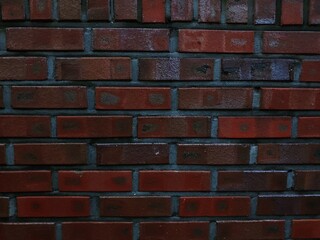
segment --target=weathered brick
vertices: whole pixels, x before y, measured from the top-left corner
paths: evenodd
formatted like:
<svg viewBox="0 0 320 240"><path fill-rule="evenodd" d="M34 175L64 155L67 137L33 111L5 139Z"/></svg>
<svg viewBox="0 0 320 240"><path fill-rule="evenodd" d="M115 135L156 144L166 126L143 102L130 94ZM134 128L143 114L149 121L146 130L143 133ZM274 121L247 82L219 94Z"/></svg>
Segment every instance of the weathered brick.
<svg viewBox="0 0 320 240"><path fill-rule="evenodd" d="M60 0L58 1L59 7L59 19L62 20L80 20L81 18L81 0Z"/></svg>
<svg viewBox="0 0 320 240"><path fill-rule="evenodd" d="M219 0L199 0L198 5L198 9L199 13L198 20L200 22L208 23L212 23L212 22L216 23L220 22L221 14L221 1Z"/></svg>
<svg viewBox="0 0 320 240"><path fill-rule="evenodd" d="M226 0L226 17L227 23L247 23L248 19L248 0Z"/></svg>
<svg viewBox="0 0 320 240"><path fill-rule="evenodd" d="M317 0L310 0L309 11L309 24L320 24L320 2Z"/></svg>
<svg viewBox="0 0 320 240"><path fill-rule="evenodd" d="M254 19L254 23L257 24L266 25L275 24L276 16L276 0L255 0L255 6Z"/></svg>
<svg viewBox="0 0 320 240"><path fill-rule="evenodd" d="M171 0L171 21L192 21L193 17L193 1L191 0Z"/></svg>
<svg viewBox="0 0 320 240"><path fill-rule="evenodd" d="M1 3L2 16L2 20L6 21L17 20L24 20L25 18L25 9L24 0L2 0Z"/></svg>
<svg viewBox="0 0 320 240"><path fill-rule="evenodd" d="M52 0L31 0L29 1L30 9L30 19L33 20L51 20L52 16Z"/></svg>
<svg viewBox="0 0 320 240"><path fill-rule="evenodd" d="M114 6L115 16L115 20L119 21L128 20L137 20L137 0L114 0Z"/></svg>
<svg viewBox="0 0 320 240"><path fill-rule="evenodd" d="M145 23L165 23L165 0L142 0L142 21Z"/></svg>

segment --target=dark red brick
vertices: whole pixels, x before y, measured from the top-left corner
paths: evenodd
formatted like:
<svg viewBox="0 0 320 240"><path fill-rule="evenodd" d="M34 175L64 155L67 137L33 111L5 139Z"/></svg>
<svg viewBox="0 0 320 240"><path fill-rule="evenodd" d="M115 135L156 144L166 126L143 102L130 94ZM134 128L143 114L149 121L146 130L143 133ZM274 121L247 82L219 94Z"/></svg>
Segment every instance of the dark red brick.
<svg viewBox="0 0 320 240"><path fill-rule="evenodd" d="M254 21L255 24L259 24L266 25L275 24L276 16L276 0L255 0L255 4Z"/></svg>
<svg viewBox="0 0 320 240"><path fill-rule="evenodd" d="M46 28L21 27L17 28L7 28L6 32L6 36L7 50L18 51L65 51L84 50L83 32L84 30L80 28Z"/></svg>
<svg viewBox="0 0 320 240"><path fill-rule="evenodd" d="M138 117L138 138L172 138L176 137L181 138L188 138L197 137L199 138L210 137L211 133L211 117L200 116L196 117L190 116L187 117L179 116L172 117L168 116L159 117L155 116L156 117Z"/></svg>
<svg viewBox="0 0 320 240"><path fill-rule="evenodd" d="M198 5L199 17L198 15L199 22L212 23L216 23L220 22L221 14L221 1L219 0L199 0Z"/></svg>
<svg viewBox="0 0 320 240"><path fill-rule="evenodd" d="M17 212L18 217L28 217L26 218L35 217L39 218L52 217L88 217L90 214L90 208L89 197L75 196L30 196L26 197L17 197Z"/></svg>
<svg viewBox="0 0 320 240"><path fill-rule="evenodd" d="M218 191L285 191L287 183L287 172L283 171L218 171Z"/></svg>
<svg viewBox="0 0 320 240"><path fill-rule="evenodd" d="M97 144L97 165L122 165L157 164L169 164L169 145L165 144L107 144L109 145L101 144Z"/></svg>
<svg viewBox="0 0 320 240"><path fill-rule="evenodd" d="M110 0L89 0L88 2L88 6L87 13L89 22L90 21L108 21L109 19L109 8Z"/></svg>
<svg viewBox="0 0 320 240"><path fill-rule="evenodd" d="M57 116L57 136L60 138L98 138L121 137L132 137L132 116Z"/></svg>
<svg viewBox="0 0 320 240"><path fill-rule="evenodd" d="M136 28L132 29L128 28L97 28L93 30L93 49L100 51L169 51L169 29L158 29Z"/></svg>
<svg viewBox="0 0 320 240"><path fill-rule="evenodd" d="M284 25L299 25L303 24L303 0L282 0L282 5L281 20L281 24Z"/></svg>
<svg viewBox="0 0 320 240"><path fill-rule="evenodd" d="M194 165L241 165L249 163L250 155L250 145L232 144L179 144L178 149L177 164Z"/></svg>
<svg viewBox="0 0 320 240"><path fill-rule="evenodd" d="M298 120L298 137L303 138L319 138L320 136L320 117L299 117Z"/></svg>
<svg viewBox="0 0 320 240"><path fill-rule="evenodd" d="M51 171L36 171L31 170L27 171L0 171L0 192L49 192L52 190L51 181Z"/></svg>
<svg viewBox="0 0 320 240"><path fill-rule="evenodd" d="M0 57L0 80L33 80L31 81L40 80L47 80L47 62L46 58L42 57Z"/></svg>
<svg viewBox="0 0 320 240"><path fill-rule="evenodd" d="M183 29L179 31L179 52L194 52L217 53L254 53L254 32L250 31L239 31L217 30L201 30Z"/></svg>
<svg viewBox="0 0 320 240"><path fill-rule="evenodd" d="M83 57L81 58L56 58L56 80L84 80L86 81L91 80L131 80L131 65L130 58L122 57L109 58L107 57Z"/></svg>
<svg viewBox="0 0 320 240"><path fill-rule="evenodd" d="M137 20L137 8L138 8L137 4L137 0L114 0L114 6L115 16L115 20L119 21L128 20Z"/></svg>
<svg viewBox="0 0 320 240"><path fill-rule="evenodd" d="M250 88L179 88L179 109L252 109L252 102L253 90Z"/></svg>
<svg viewBox="0 0 320 240"><path fill-rule="evenodd" d="M59 176L59 191L64 192L127 192L132 190L132 175L131 171L59 171L58 178Z"/></svg>
<svg viewBox="0 0 320 240"><path fill-rule="evenodd" d="M30 109L39 108L57 108L61 109L76 108L87 108L87 104L86 87L52 86L36 86L32 87L16 86L11 88L11 106L14 108L32 108Z"/></svg>
<svg viewBox="0 0 320 240"><path fill-rule="evenodd" d="M96 87L96 109L105 109L112 110L110 109L127 110L141 110L164 109L170 109L171 103L171 99L170 88L149 88L127 87Z"/></svg>
<svg viewBox="0 0 320 240"><path fill-rule="evenodd" d="M192 21L193 17L193 1L191 0L171 0L171 21Z"/></svg>
<svg viewBox="0 0 320 240"><path fill-rule="evenodd" d="M51 20L52 18L52 0L31 0L29 1L30 9L30 19L33 20Z"/></svg>
<svg viewBox="0 0 320 240"><path fill-rule="evenodd" d="M125 240L132 240L133 233L132 229L133 227L131 222L63 222L62 225L62 236L64 240L90 240L88 239L101 240L106 238L110 239Z"/></svg>
<svg viewBox="0 0 320 240"><path fill-rule="evenodd" d="M100 198L100 215L107 217L166 217L171 216L171 198L169 197L158 196L148 197L131 197L128 196L124 197L104 197Z"/></svg>
<svg viewBox="0 0 320 240"><path fill-rule="evenodd" d="M165 0L142 0L142 21L145 23L165 23Z"/></svg>
<svg viewBox="0 0 320 240"><path fill-rule="evenodd" d="M218 134L219 138L291 138L291 117L218 117Z"/></svg>
<svg viewBox="0 0 320 240"><path fill-rule="evenodd" d="M264 240L285 239L285 220L263 220L255 221L217 221L217 228L216 239L218 240L222 239L231 240L249 240L247 239Z"/></svg>
<svg viewBox="0 0 320 240"><path fill-rule="evenodd" d="M320 220L318 219L302 219L300 220L293 220L292 223L292 236L291 234L292 239L320 239Z"/></svg>
<svg viewBox="0 0 320 240"><path fill-rule="evenodd" d="M60 0L58 1L59 7L59 19L62 20L80 20L81 18L81 0Z"/></svg>
<svg viewBox="0 0 320 240"><path fill-rule="evenodd" d="M300 79L300 81L305 82L320 82L320 61L314 60L304 60L302 63L302 69Z"/></svg>
<svg viewBox="0 0 320 240"><path fill-rule="evenodd" d="M4 144L0 144L0 165L6 165L6 151L5 146Z"/></svg>
<svg viewBox="0 0 320 240"><path fill-rule="evenodd" d="M320 196L318 195L307 196L297 195L280 195L272 196L259 196L258 199L257 211L257 215L265 215L270 216L274 215L278 216L297 215L319 215L320 211Z"/></svg>
<svg viewBox="0 0 320 240"><path fill-rule="evenodd" d="M226 17L227 23L247 23L248 19L248 0L227 0L226 3Z"/></svg>
<svg viewBox="0 0 320 240"><path fill-rule="evenodd" d="M0 232L1 240L24 240L28 239L37 240L44 240L42 239L50 240L54 240L56 239L55 228L55 224L53 223L0 223Z"/></svg>
<svg viewBox="0 0 320 240"><path fill-rule="evenodd" d="M20 115L2 115L0 118L0 138L12 137L23 138L33 138L46 137L50 137L51 132L50 127L50 117L46 116L32 116L30 115L26 116Z"/></svg>
<svg viewBox="0 0 320 240"><path fill-rule="evenodd" d="M191 81L199 80L204 81L208 81L213 80L214 65L213 60L215 59L189 58L180 59L176 58L156 58L158 59L151 58L139 59L139 79L145 81L143 80L151 81L155 80L172 81L178 80Z"/></svg>
<svg viewBox="0 0 320 240"><path fill-rule="evenodd" d="M320 24L320 2L317 0L310 0L309 11L309 24Z"/></svg>
<svg viewBox="0 0 320 240"><path fill-rule="evenodd" d="M261 109L270 110L320 110L320 88L262 88L261 97Z"/></svg>
<svg viewBox="0 0 320 240"><path fill-rule="evenodd" d="M259 164L320 164L320 144L258 144L258 156L257 160Z"/></svg>
<svg viewBox="0 0 320 240"><path fill-rule="evenodd" d="M144 222L140 223L140 240L144 240L157 239L160 235L163 239L170 240L180 240L184 239L201 240L209 240L209 222L200 222Z"/></svg>
<svg viewBox="0 0 320 240"><path fill-rule="evenodd" d="M7 21L14 20L24 20L25 18L25 9L24 0L2 0L1 3L2 16L2 20L9 20Z"/></svg>
<svg viewBox="0 0 320 240"><path fill-rule="evenodd" d="M221 196L219 197L180 197L180 203L179 216L184 217L203 217L224 216L249 216L250 212L250 198L242 196Z"/></svg>
<svg viewBox="0 0 320 240"><path fill-rule="evenodd" d="M5 218L9 217L9 198L7 197L0 197L0 218ZM1 228L1 223L0 225L0 230ZM1 229L0 232L1 233ZM0 235L2 236L1 234Z"/></svg>
<svg viewBox="0 0 320 240"><path fill-rule="evenodd" d="M159 192L164 191L168 191L172 192L181 191L191 192L198 191L196 192L203 191L210 191L211 185L211 175L210 171L139 171L139 191L150 192L158 191Z"/></svg>
<svg viewBox="0 0 320 240"><path fill-rule="evenodd" d="M284 31L267 31L263 33L263 53L289 54L320 54L320 46L318 43L320 40L320 32L302 31L301 32L297 31L292 31L288 32Z"/></svg>
<svg viewBox="0 0 320 240"><path fill-rule="evenodd" d="M295 172L295 185L294 189L300 191L319 191L320 189L320 180L319 182L320 176L320 171L318 170L309 170L301 171L303 170L298 170L296 171Z"/></svg>
<svg viewBox="0 0 320 240"><path fill-rule="evenodd" d="M42 143L35 143L33 144L28 143L24 144L14 144L14 159L15 165L81 165L87 163L87 148L86 144L80 143L48 143L50 144Z"/></svg>
<svg viewBox="0 0 320 240"><path fill-rule="evenodd" d="M284 59L259 59L235 58L231 59L222 59L222 67L221 80L242 80L249 81L247 80L260 81L292 81L294 77L294 71L298 64L298 62L294 60Z"/></svg>

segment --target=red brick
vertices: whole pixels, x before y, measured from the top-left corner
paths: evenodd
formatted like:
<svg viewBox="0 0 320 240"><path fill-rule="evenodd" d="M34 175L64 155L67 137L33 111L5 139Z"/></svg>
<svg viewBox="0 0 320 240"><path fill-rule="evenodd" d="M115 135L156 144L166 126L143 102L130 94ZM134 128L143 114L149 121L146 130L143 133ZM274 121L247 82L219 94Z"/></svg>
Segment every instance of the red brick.
<svg viewBox="0 0 320 240"><path fill-rule="evenodd" d="M178 117L161 116L157 117L138 117L138 138L169 138L180 137L189 138L196 137L200 138L205 137L210 137L211 133L211 118L203 116L204 117L194 117L190 116L186 117L180 116Z"/></svg>
<svg viewBox="0 0 320 240"><path fill-rule="evenodd" d="M233 58L229 59L222 59L222 67L221 80L229 80L233 81L237 80L250 81L248 80L257 81L292 81L294 78L294 73L295 69L298 65L298 61L289 59L259 59L237 58Z"/></svg>
<svg viewBox="0 0 320 240"><path fill-rule="evenodd" d="M5 218L9 217L9 198L5 197L0 197L0 218ZM1 226L0 224L0 229L1 229ZM0 235L2 236L2 235L0 233ZM0 231L0 232L1 233L1 230Z"/></svg>
<svg viewBox="0 0 320 240"><path fill-rule="evenodd" d="M253 90L250 88L179 88L179 109L252 109L252 102Z"/></svg>
<svg viewBox="0 0 320 240"><path fill-rule="evenodd" d="M107 144L97 144L97 165L128 165L151 164L169 164L169 145L165 144L111 144L105 145Z"/></svg>
<svg viewBox="0 0 320 240"><path fill-rule="evenodd" d="M84 80L86 81L91 80L131 80L131 65L130 58L122 57L109 58L107 57L83 57L81 58L56 58L56 80Z"/></svg>
<svg viewBox="0 0 320 240"><path fill-rule="evenodd" d="M221 1L219 0L199 0L198 5L199 17L198 15L199 22L212 23L212 22L217 23L221 22L220 21L221 13Z"/></svg>
<svg viewBox="0 0 320 240"><path fill-rule="evenodd" d="M24 0L2 0L1 2L2 16L2 20L24 20L25 18L25 11Z"/></svg>
<svg viewBox="0 0 320 240"><path fill-rule="evenodd" d="M54 240L56 239L55 228L55 224L53 223L0 223L0 232L1 240L24 240L28 239L37 240L44 240L42 239L50 240Z"/></svg>
<svg viewBox="0 0 320 240"><path fill-rule="evenodd" d="M106 239L106 235L108 239L127 240L132 240L133 233L132 229L133 227L131 222L63 222L62 225L62 236L64 240L90 240L88 239L101 240Z"/></svg>
<svg viewBox="0 0 320 240"><path fill-rule="evenodd" d="M160 29L132 28L97 28L93 30L93 49L100 51L169 51L169 29Z"/></svg>
<svg viewBox="0 0 320 240"><path fill-rule="evenodd" d="M320 117L299 117L298 120L298 137L303 138L319 138L320 136Z"/></svg>
<svg viewBox="0 0 320 240"><path fill-rule="evenodd" d="M318 170L306 170L304 171L299 170L295 171L295 185L294 189L300 191L316 191L320 190L320 180L319 182L320 176L320 171Z"/></svg>
<svg viewBox="0 0 320 240"><path fill-rule="evenodd" d="M291 138L291 117L218 117L218 134L219 138Z"/></svg>
<svg viewBox="0 0 320 240"><path fill-rule="evenodd" d="M222 196L220 197L180 197L180 203L179 216L184 217L203 217L224 216L249 216L250 212L250 197L226 196Z"/></svg>
<svg viewBox="0 0 320 240"><path fill-rule="evenodd" d="M49 192L52 190L51 181L51 171L34 171L28 170L30 171L0 171L0 192Z"/></svg>
<svg viewBox="0 0 320 240"><path fill-rule="evenodd" d="M30 87L16 86L11 88L11 106L14 108L57 108L61 109L76 108L87 108L87 104L86 87L82 87L46 86L38 86Z"/></svg>
<svg viewBox="0 0 320 240"><path fill-rule="evenodd" d="M193 1L191 0L171 0L171 21L192 21L193 17Z"/></svg>
<svg viewBox="0 0 320 240"><path fill-rule="evenodd" d="M320 40L320 32L302 31L303 32L293 31L288 32L280 31L268 31L263 33L263 53L292 54L320 54L320 46L318 43Z"/></svg>
<svg viewBox="0 0 320 240"><path fill-rule="evenodd" d="M146 23L165 23L165 0L142 0L142 21Z"/></svg>
<svg viewBox="0 0 320 240"><path fill-rule="evenodd" d="M266 88L262 88L261 97L261 109L272 110L320 110L320 88Z"/></svg>
<svg viewBox="0 0 320 240"><path fill-rule="evenodd" d="M110 1L108 0L89 0L88 2L88 6L87 13L89 22L90 21L108 21L109 19L109 7Z"/></svg>
<svg viewBox="0 0 320 240"><path fill-rule="evenodd" d="M299 25L303 24L303 0L283 0L282 3L281 22L282 25Z"/></svg>
<svg viewBox="0 0 320 240"><path fill-rule="evenodd" d="M52 18L52 0L31 0L29 1L30 9L30 19L33 20L51 20Z"/></svg>
<svg viewBox="0 0 320 240"><path fill-rule="evenodd" d="M40 218L49 217L89 217L90 213L89 197L73 196L31 196L33 197L27 196L29 197L17 197L17 205L18 217L36 217Z"/></svg>
<svg viewBox="0 0 320 240"><path fill-rule="evenodd" d="M309 24L320 24L320 2L317 0L310 0L309 11Z"/></svg>
<svg viewBox="0 0 320 240"><path fill-rule="evenodd" d="M7 137L28 138L50 137L51 132L50 127L50 117L46 116L35 116L27 115L29 116L17 115L2 115L0 118L0 137L3 138Z"/></svg>
<svg viewBox="0 0 320 240"><path fill-rule="evenodd" d="M15 165L81 165L87 163L87 148L86 144L80 143L47 143L49 144L41 143L36 143L32 144L29 143L25 144L14 144L14 159Z"/></svg>
<svg viewBox="0 0 320 240"><path fill-rule="evenodd" d="M62 20L80 20L81 18L81 0L59 0L58 5L59 3L59 19Z"/></svg>
<svg viewBox="0 0 320 240"><path fill-rule="evenodd" d="M257 24L269 25L270 24L275 24L276 16L276 0L255 0L254 19L254 23Z"/></svg>
<svg viewBox="0 0 320 240"><path fill-rule="evenodd" d="M150 81L155 80L165 80L173 81L177 80L192 81L199 80L204 81L208 81L213 80L214 65L213 60L215 59L189 58L180 59L176 58L156 58L158 59L150 58L144 59L139 59L139 79L143 81L146 80Z"/></svg>
<svg viewBox="0 0 320 240"><path fill-rule="evenodd" d="M251 31L239 31L217 30L198 30L184 29L179 31L179 52L195 52L218 53L254 53L254 33Z"/></svg>
<svg viewBox="0 0 320 240"><path fill-rule="evenodd" d="M195 191L210 191L211 185L211 175L210 171L139 171L139 191L149 192L158 191L168 191L172 192L181 191L186 191L190 192Z"/></svg>
<svg viewBox="0 0 320 240"><path fill-rule="evenodd" d="M285 191L287 183L287 172L283 171L218 171L218 191Z"/></svg>
<svg viewBox="0 0 320 240"><path fill-rule="evenodd" d="M226 17L227 23L247 23L248 19L248 0L227 0L226 3Z"/></svg>
<svg viewBox="0 0 320 240"><path fill-rule="evenodd" d="M247 239L264 240L285 239L285 220L261 220L259 221L217 221L217 225L216 236L217 239L236 240L249 240Z"/></svg>
<svg viewBox="0 0 320 240"><path fill-rule="evenodd" d="M114 6L115 16L115 20L119 21L128 20L137 20L137 8L138 8L137 4L137 0L114 0Z"/></svg>
<svg viewBox="0 0 320 240"><path fill-rule="evenodd" d="M293 220L292 223L292 233L291 237L294 239L319 239L320 237L320 220L318 219L303 219L299 220Z"/></svg>
<svg viewBox="0 0 320 240"><path fill-rule="evenodd" d="M169 197L158 196L148 197L131 197L125 196L127 197L104 197L100 198L100 215L106 217L166 217L171 216L171 198Z"/></svg>
<svg viewBox="0 0 320 240"><path fill-rule="evenodd" d="M250 145L232 144L178 144L178 155L177 160L178 164L197 165L238 165L249 164L250 154Z"/></svg>
<svg viewBox="0 0 320 240"><path fill-rule="evenodd" d="M320 164L320 144L258 144L258 156L257 160L259 164Z"/></svg>
<svg viewBox="0 0 320 240"><path fill-rule="evenodd" d="M83 29L79 28L26 28L20 27L22 28L7 28L6 33L7 38L6 40L7 46L7 50L20 51L63 51L84 50L83 37Z"/></svg>
<svg viewBox="0 0 320 240"><path fill-rule="evenodd" d="M141 110L164 109L170 109L171 103L171 99L170 88L149 88L127 87L96 87L96 109L105 109L112 110L110 109L129 110Z"/></svg>
<svg viewBox="0 0 320 240"><path fill-rule="evenodd" d="M160 235L162 239L171 240L181 240L185 239L200 240L209 240L209 222L141 222L140 225L140 240L144 240L159 239Z"/></svg>
<svg viewBox="0 0 320 240"><path fill-rule="evenodd" d="M57 116L57 136L60 138L98 138L121 137L132 137L132 116Z"/></svg>
<svg viewBox="0 0 320 240"><path fill-rule="evenodd" d="M271 195L267 196L259 196L258 199L257 211L257 215L269 215L267 216L275 215L279 216L296 215L319 215L320 211L320 196L318 195L307 196L297 195L276 195L274 196Z"/></svg>
<svg viewBox="0 0 320 240"><path fill-rule="evenodd" d="M131 171L59 171L59 191L64 192L127 192L132 190L132 175Z"/></svg>
<svg viewBox="0 0 320 240"><path fill-rule="evenodd" d="M42 57L0 57L0 80L33 80L31 81L40 80L47 80L47 62L46 58Z"/></svg>
<svg viewBox="0 0 320 240"><path fill-rule="evenodd" d="M5 150L6 152L5 146L4 144L0 144L0 165L6 165L6 155Z"/></svg>
<svg viewBox="0 0 320 240"><path fill-rule="evenodd" d="M310 60L304 60L302 63L302 70L300 78L300 81L305 82L320 82L320 61Z"/></svg>

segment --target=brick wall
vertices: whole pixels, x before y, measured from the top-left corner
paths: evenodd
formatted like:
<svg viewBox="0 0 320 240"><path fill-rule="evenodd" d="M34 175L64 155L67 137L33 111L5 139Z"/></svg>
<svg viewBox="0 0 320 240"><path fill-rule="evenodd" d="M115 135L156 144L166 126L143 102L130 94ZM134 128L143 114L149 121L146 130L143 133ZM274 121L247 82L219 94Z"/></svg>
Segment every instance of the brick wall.
<svg viewBox="0 0 320 240"><path fill-rule="evenodd" d="M320 0L73 0L1 0L0 45L0 240L7 240L139 240L177 240L320 239Z"/></svg>

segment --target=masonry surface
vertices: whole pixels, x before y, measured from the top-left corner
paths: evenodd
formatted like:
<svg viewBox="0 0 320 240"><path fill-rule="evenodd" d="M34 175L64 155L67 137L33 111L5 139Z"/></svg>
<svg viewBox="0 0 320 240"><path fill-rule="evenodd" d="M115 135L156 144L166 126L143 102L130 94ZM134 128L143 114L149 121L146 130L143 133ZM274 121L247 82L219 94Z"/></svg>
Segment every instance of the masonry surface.
<svg viewBox="0 0 320 240"><path fill-rule="evenodd" d="M11 240L241 240L320 239L320 1L315 0L56 0L1 0L0 7L0 240Z"/></svg>

